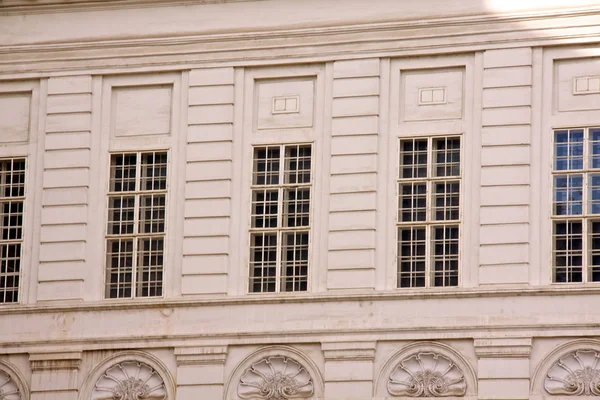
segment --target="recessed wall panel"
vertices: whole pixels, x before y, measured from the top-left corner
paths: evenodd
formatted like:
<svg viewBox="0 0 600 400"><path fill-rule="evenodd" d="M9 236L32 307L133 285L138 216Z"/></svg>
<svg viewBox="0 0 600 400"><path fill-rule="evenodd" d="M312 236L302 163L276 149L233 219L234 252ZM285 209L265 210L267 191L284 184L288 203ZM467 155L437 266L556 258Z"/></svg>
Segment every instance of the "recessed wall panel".
<svg viewBox="0 0 600 400"><path fill-rule="evenodd" d="M0 93L0 143L23 142L28 140L29 136L31 105L31 92L11 92L7 93Z"/></svg>
<svg viewBox="0 0 600 400"><path fill-rule="evenodd" d="M600 109L600 58L590 58L586 59L581 59L558 61L555 66L555 91L557 108L557 112L596 110Z"/></svg>
<svg viewBox="0 0 600 400"><path fill-rule="evenodd" d="M112 117L113 131L113 136L118 137L148 135L170 135L171 125L172 95L172 85L153 85L151 86L139 86L117 87L113 87L112 105L113 113Z"/></svg>
<svg viewBox="0 0 600 400"><path fill-rule="evenodd" d="M314 114L314 95L315 81L312 77L305 79L290 79L271 81L256 81L256 129L260 130L271 129L300 128L309 128L313 126Z"/></svg>
<svg viewBox="0 0 600 400"><path fill-rule="evenodd" d="M400 122L410 122L455 119L460 119L463 115L463 93L464 69L441 69L406 71L401 71L401 103Z"/></svg>

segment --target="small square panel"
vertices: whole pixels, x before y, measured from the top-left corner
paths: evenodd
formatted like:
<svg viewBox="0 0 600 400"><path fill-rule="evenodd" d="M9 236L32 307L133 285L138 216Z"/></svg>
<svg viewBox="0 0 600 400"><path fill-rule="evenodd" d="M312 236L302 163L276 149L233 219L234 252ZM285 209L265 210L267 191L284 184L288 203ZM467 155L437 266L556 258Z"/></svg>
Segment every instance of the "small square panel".
<svg viewBox="0 0 600 400"><path fill-rule="evenodd" d="M401 78L400 103L402 108L400 114L400 122L458 119L463 117L463 92L464 68L445 68L442 69L401 71Z"/></svg>
<svg viewBox="0 0 600 400"><path fill-rule="evenodd" d="M586 77L578 77L580 78L575 78L575 94L585 92L589 91L588 90L588 78Z"/></svg>
<svg viewBox="0 0 600 400"><path fill-rule="evenodd" d="M419 104L427 104L432 103L433 99L433 93L431 89L427 88L423 89L419 89L420 91L420 100Z"/></svg>
<svg viewBox="0 0 600 400"><path fill-rule="evenodd" d="M300 128L309 128L313 126L314 104L314 95L315 81L312 77L305 79L287 79L263 81L262 80L256 81L257 101L255 105L256 125L256 130L273 129Z"/></svg>
<svg viewBox="0 0 600 400"><path fill-rule="evenodd" d="M439 87L437 88L419 88L419 105L427 105L442 104L446 103L446 87Z"/></svg>
<svg viewBox="0 0 600 400"><path fill-rule="evenodd" d="M0 93L0 143L22 142L27 141L29 137L30 121L31 97L31 92L16 92L14 93Z"/></svg>
<svg viewBox="0 0 600 400"><path fill-rule="evenodd" d="M600 76L593 76L589 77L588 76L584 77L578 77L574 78L574 90L573 94L576 95L589 94L593 94L600 93Z"/></svg>
<svg viewBox="0 0 600 400"><path fill-rule="evenodd" d="M286 97L273 97L273 107L272 114L284 114L299 113L299 96L290 96Z"/></svg>
<svg viewBox="0 0 600 400"><path fill-rule="evenodd" d="M596 76L598 77L590 77L588 81L588 90L591 92L600 92L600 76Z"/></svg>
<svg viewBox="0 0 600 400"><path fill-rule="evenodd" d="M555 112L586 111L600 109L600 58L584 58L580 59L559 60L555 62L554 92L556 108Z"/></svg>
<svg viewBox="0 0 600 400"><path fill-rule="evenodd" d="M118 87L113 88L112 106L113 112L112 118L113 130L113 135L117 137L147 135L166 135L170 134L172 107L172 85L155 85L153 86L140 86Z"/></svg>

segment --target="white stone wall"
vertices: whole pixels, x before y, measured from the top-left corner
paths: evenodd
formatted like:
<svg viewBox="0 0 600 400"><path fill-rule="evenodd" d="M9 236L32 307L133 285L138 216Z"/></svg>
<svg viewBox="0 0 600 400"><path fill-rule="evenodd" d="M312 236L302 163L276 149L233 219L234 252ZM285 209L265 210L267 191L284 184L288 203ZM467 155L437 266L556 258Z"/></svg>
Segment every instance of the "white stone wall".
<svg viewBox="0 0 600 400"><path fill-rule="evenodd" d="M292 375L297 393L288 399L363 400L446 396L469 399L591 398L598 395L596 374L582 384L581 392L572 393L559 382L577 379L556 364L561 361L574 371L589 367L599 376L598 284L553 284L551 267L552 129L600 126L600 49L600 9L594 1L579 0L505 4L497 1L417 2L384 0L319 1L212 1L173 6L154 0L91 4L80 2L9 0L0 5L0 158L27 157L27 182L19 304L0 304L0 386L0 400L85 400L119 396L126 380L132 377L142 398L233 400L249 399L276 400L255 390L275 372ZM397 223L398 139L440 134L462 136L460 281L458 287L397 289ZM313 143L313 165L309 291L300 293L248 294L250 185L252 145ZM105 239L109 151L169 150L164 297L143 299L105 299ZM425 370L445 374L447 387L412 393L404 383ZM423 107L415 96L420 88L443 88L446 102ZM272 97L298 96L299 109L289 114L272 113Z"/></svg>

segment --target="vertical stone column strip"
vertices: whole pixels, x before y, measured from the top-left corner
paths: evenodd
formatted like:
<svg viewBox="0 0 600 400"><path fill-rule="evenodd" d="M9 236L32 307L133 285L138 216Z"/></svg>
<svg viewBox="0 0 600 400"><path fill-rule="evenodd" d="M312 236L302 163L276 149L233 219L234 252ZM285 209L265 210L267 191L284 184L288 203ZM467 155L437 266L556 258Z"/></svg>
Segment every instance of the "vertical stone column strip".
<svg viewBox="0 0 600 400"><path fill-rule="evenodd" d="M234 68L210 68L191 70L189 76L188 130L186 152L186 169L185 208L182 278L182 294L222 294L227 292L227 273L229 253L230 214L233 138Z"/></svg>
<svg viewBox="0 0 600 400"><path fill-rule="evenodd" d="M77 400L79 380L78 374L82 356L82 352L53 352L51 353L32 353L29 358L32 373L30 394L31 400Z"/></svg>
<svg viewBox="0 0 600 400"><path fill-rule="evenodd" d="M372 398L373 394L374 365L375 351L376 343L371 341L357 341L353 342L342 342L322 343L322 349L325 361L324 387L326 399L362 400Z"/></svg>
<svg viewBox="0 0 600 400"><path fill-rule="evenodd" d="M38 275L38 301L50 300L83 299L82 287L85 276L86 240L88 195L90 181L90 164L92 111L92 79L90 75L48 78L48 88L45 147L43 161L42 204L40 242L40 259Z"/></svg>
<svg viewBox="0 0 600 400"><path fill-rule="evenodd" d="M483 56L484 69L483 74L482 125L480 237L480 265L479 278L480 284L526 284L529 280L529 206L531 122L532 88L532 48L517 48L486 51Z"/></svg>
<svg viewBox="0 0 600 400"><path fill-rule="evenodd" d="M530 356L532 344L532 338L491 338L489 339L475 339L475 349L478 360L478 375L479 399L528 399L530 384Z"/></svg>
<svg viewBox="0 0 600 400"><path fill-rule="evenodd" d="M223 399L224 378L224 365L227 355L227 346L200 346L196 347L181 347L175 348L175 353L177 365L177 400L218 399Z"/></svg>
<svg viewBox="0 0 600 400"><path fill-rule="evenodd" d="M336 61L333 68L333 93L331 159L328 280L327 285L328 289L375 289L375 259L377 166L379 103L379 85L380 63L379 59Z"/></svg>

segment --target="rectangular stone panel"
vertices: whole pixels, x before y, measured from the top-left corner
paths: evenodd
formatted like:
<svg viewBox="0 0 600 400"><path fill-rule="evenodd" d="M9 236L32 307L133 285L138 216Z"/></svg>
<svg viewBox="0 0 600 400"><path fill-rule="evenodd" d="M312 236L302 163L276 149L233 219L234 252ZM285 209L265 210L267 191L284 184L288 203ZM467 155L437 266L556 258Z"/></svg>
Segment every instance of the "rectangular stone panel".
<svg viewBox="0 0 600 400"><path fill-rule="evenodd" d="M8 93L0 93L0 143L23 142L27 141L29 137L31 104L31 92L12 92Z"/></svg>
<svg viewBox="0 0 600 400"><path fill-rule="evenodd" d="M113 114L111 117L113 135L116 137L145 135L170 135L171 127L172 99L172 85L154 85L152 86L141 86L119 87L113 88L112 99L112 106Z"/></svg>
<svg viewBox="0 0 600 400"><path fill-rule="evenodd" d="M402 87L400 91L401 121L408 122L454 119L463 118L464 69L459 68L446 69L421 70L413 71L401 71L401 83Z"/></svg>
<svg viewBox="0 0 600 400"><path fill-rule="evenodd" d="M555 62L555 70L554 89L557 107L558 112L600 110L600 57L594 58L568 60Z"/></svg>
<svg viewBox="0 0 600 400"><path fill-rule="evenodd" d="M315 82L313 78L305 79L291 79L267 81L256 81L256 101L255 105L256 125L256 130L273 129L298 128L309 128L313 126L315 92Z"/></svg>

